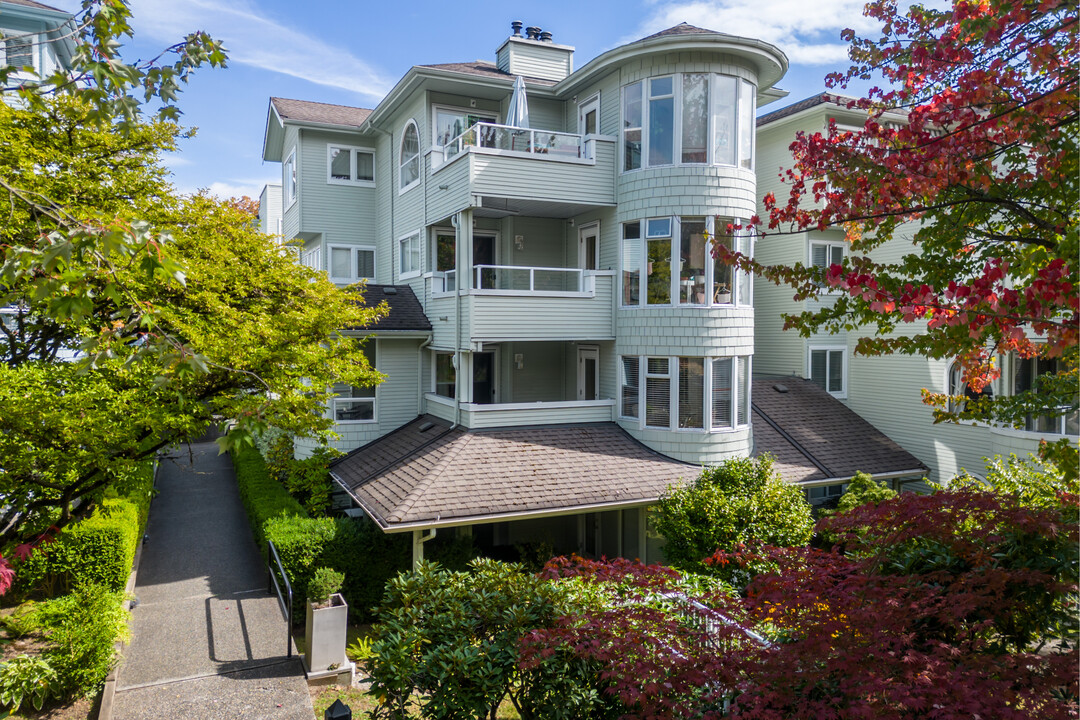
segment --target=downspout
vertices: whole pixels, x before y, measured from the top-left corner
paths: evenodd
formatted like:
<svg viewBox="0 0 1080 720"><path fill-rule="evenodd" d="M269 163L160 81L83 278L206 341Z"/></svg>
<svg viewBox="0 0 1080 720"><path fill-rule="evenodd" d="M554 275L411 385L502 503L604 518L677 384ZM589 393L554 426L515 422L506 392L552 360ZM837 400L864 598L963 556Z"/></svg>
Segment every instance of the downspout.
<svg viewBox="0 0 1080 720"><path fill-rule="evenodd" d="M423 352L433 341L433 335L430 336L418 346L418 406L417 404L418 415L422 414L423 408L423 403L425 392L423 388L425 387L423 375Z"/></svg>
<svg viewBox="0 0 1080 720"><path fill-rule="evenodd" d="M461 360L460 343L461 331L460 320L461 286L463 279L463 273L458 269L460 248L460 235L459 228L461 213L459 212L451 217L451 223L455 230L455 339L454 358L455 380L455 404L453 429L458 427L460 423L460 392L458 386L458 380L461 369Z"/></svg>

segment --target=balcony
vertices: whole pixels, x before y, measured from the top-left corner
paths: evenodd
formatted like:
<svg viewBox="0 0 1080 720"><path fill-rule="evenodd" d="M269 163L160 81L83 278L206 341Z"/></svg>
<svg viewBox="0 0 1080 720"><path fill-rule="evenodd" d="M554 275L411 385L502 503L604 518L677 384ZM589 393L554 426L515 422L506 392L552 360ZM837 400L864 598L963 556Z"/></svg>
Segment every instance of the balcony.
<svg viewBox="0 0 1080 720"><path fill-rule="evenodd" d="M428 277L427 302L428 314L433 320L437 344L445 347L454 345L448 339L456 336L454 321L460 295L462 335L473 342L563 340L601 340L614 338L614 273L610 271L595 271L573 268L479 265L471 268L470 289L460 288L456 272L433 273Z"/></svg>
<svg viewBox="0 0 1080 720"><path fill-rule="evenodd" d="M553 424L569 424L610 422L614 420L615 401L610 399L602 400L519 403L499 403L493 404L461 403L460 421L465 427L476 428ZM454 401L428 392L426 398L426 412L452 422L456 419Z"/></svg>
<svg viewBox="0 0 1080 720"><path fill-rule="evenodd" d="M432 180L428 187L429 222L435 222L467 207L475 207L480 215L501 213L553 217L571 217L591 207L615 205L615 143L611 140L562 132L477 123L430 155Z"/></svg>

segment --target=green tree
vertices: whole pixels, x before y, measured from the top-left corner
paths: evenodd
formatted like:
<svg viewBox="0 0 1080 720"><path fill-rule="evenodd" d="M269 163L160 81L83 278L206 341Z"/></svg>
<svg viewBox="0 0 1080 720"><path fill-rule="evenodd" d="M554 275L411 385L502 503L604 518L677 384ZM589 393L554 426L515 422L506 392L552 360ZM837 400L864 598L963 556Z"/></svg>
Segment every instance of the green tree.
<svg viewBox="0 0 1080 720"><path fill-rule="evenodd" d="M897 493L885 484L874 481L868 473L858 472L852 478L840 499L837 506L837 511L844 512L867 503L878 503L896 497Z"/></svg>
<svg viewBox="0 0 1080 720"><path fill-rule="evenodd" d="M380 379L360 354L356 340L335 334L342 326L361 327L373 321L379 311L364 308L358 295L341 291L324 277L296 264L288 252L254 230L254 217L237 204L203 196L179 197L169 187L157 155L172 148L179 130L168 122L132 122L124 132L92 122L97 108L81 96L59 96L19 109L0 104L0 179L0 202L13 210L1 231L0 305L9 306L0 343L0 468L0 491L6 502L0 514L0 549L29 538L31 547L46 533L86 515L109 485L123 485L141 461L168 445L200 435L214 419L228 422L234 444L271 425L299 435L319 435L330 427L321 409L332 383L369 384ZM23 200L49 197L49 206ZM108 228L103 234L82 230L86 227Z"/></svg>
<svg viewBox="0 0 1080 720"><path fill-rule="evenodd" d="M656 528L665 538L665 557L675 566L690 570L706 569L703 560L720 550L731 551L740 545L766 544L786 547L802 545L810 540L814 523L810 507L799 488L783 481L773 469L772 456L765 455L757 458L732 458L716 466L707 468L690 484L670 489L661 497L657 507ZM730 569L721 572L730 574Z"/></svg>

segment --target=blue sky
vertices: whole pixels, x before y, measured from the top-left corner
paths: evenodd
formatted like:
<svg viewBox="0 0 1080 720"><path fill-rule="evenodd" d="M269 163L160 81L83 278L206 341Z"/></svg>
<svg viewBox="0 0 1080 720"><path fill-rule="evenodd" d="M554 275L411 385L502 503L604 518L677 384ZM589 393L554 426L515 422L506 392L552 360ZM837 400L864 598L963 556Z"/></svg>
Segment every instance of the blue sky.
<svg viewBox="0 0 1080 720"><path fill-rule="evenodd" d="M510 33L509 21L518 20L553 32L555 42L575 46L575 68L608 49L684 21L710 29L767 40L779 46L791 60L791 71L778 85L792 94L769 110L823 89L826 73L847 67L845 47L838 35L847 26L866 33L872 29L861 15L864 0L555 0L525 5L477 0L454 3L412 0L408 2L316 0L132 0L136 38L125 51L127 58L150 57L192 30L202 29L223 40L231 56L228 69L198 71L180 99L184 125L199 128L195 138L183 141L180 152L167 158L177 190L189 192L203 187L223 196L258 193L263 183L280 179L280 166L261 161L261 143L270 95L372 108L411 65L494 59L495 50ZM56 6L76 11L79 0L52 0Z"/></svg>

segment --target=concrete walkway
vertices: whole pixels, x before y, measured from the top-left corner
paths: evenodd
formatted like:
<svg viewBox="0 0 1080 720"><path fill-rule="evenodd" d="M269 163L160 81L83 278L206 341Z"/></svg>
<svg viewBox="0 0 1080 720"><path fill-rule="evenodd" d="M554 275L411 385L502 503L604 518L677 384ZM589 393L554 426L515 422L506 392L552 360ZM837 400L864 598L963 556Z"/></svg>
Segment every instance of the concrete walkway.
<svg viewBox="0 0 1080 720"><path fill-rule="evenodd" d="M228 456L218 456L214 442L187 446L162 462L157 481L158 494L153 503L135 589L139 604L132 610L132 639L118 673L112 720L222 720L272 718L280 720L312 720L314 715L300 660L286 658L287 634L276 596L267 594L265 567L253 540Z"/></svg>

